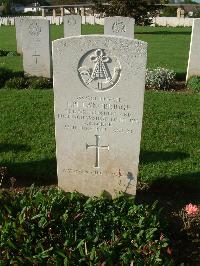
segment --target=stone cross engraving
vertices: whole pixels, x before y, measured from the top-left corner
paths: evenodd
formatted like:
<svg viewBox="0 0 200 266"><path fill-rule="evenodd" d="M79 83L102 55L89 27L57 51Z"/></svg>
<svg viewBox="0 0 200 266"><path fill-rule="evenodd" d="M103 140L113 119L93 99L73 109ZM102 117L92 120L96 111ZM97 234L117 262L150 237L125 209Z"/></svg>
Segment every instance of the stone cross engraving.
<svg viewBox="0 0 200 266"><path fill-rule="evenodd" d="M100 153L99 155L100 151L100 147L102 149L107 149L109 152L109 145L107 146L99 146L100 135L99 137L99 135L95 135L96 139L96 145L88 145L86 142L86 149L91 148L96 148L96 157L95 168L100 168L99 163Z"/></svg>
<svg viewBox="0 0 200 266"><path fill-rule="evenodd" d="M35 52L32 56L35 57L35 62L37 65L38 59L39 56L41 56L37 54L36 51Z"/></svg>

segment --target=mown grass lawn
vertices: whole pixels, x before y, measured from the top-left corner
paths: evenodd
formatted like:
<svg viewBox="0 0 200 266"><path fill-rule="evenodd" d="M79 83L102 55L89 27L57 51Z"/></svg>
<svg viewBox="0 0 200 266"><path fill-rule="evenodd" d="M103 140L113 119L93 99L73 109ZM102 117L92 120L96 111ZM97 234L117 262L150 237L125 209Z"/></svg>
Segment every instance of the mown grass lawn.
<svg viewBox="0 0 200 266"><path fill-rule="evenodd" d="M157 28L149 27L136 27L135 32L135 38L148 42L148 68L154 68L158 66L169 68L174 70L182 77L185 75L186 71L189 52L190 37L191 33L191 28L173 28L155 27ZM0 28L0 49L12 50L16 50L15 29L13 26L5 26ZM22 70L22 58L20 57L9 58L5 57L0 57L0 66L8 67L14 70ZM82 25L82 34L103 34L103 26L98 25L94 26L90 25ZM53 25L51 28L51 36L52 40L63 37L63 26L57 26Z"/></svg>
<svg viewBox="0 0 200 266"><path fill-rule="evenodd" d="M184 206L190 202L200 203L199 195L200 191L200 125L199 121L200 115L200 94L193 94L181 92L164 92L146 91L145 95L143 127L139 171L139 180L148 183L147 187L141 189L143 184L139 185L136 199L137 203L150 203L156 200L164 207L164 214L162 220L170 222L168 228L174 249L174 255L179 263L188 262L192 265L199 265L198 254L199 246L198 228L192 227L188 228L188 235L184 233L186 224L188 227L187 219L183 221L182 212ZM56 182L56 169L53 100L53 90L10 90L0 89L0 166L6 166L8 170L8 185L10 186L10 177L15 176L17 184L28 185L32 183L46 185L52 182ZM136 38L147 41L149 46L148 53L148 67L153 68L157 66L161 66L174 69L181 77L185 76L188 56L191 28L166 28L136 27ZM0 49L11 50L16 50L15 33L14 27L0 27ZM15 71L22 70L22 56L15 57L0 57L0 65ZM103 33L103 27L83 25L82 34ZM52 39L63 37L63 26L51 26Z"/></svg>
<svg viewBox="0 0 200 266"><path fill-rule="evenodd" d="M200 104L200 100L199 95L195 94L158 92L146 92L145 98L143 127L140 162L140 180L149 182L161 179L170 180L187 184L200 185L200 140L199 136L200 126L199 122ZM53 103L53 94L52 90L33 90L11 91L1 89L0 95L0 165L7 166L9 171L9 176L23 177L28 183L32 178L36 181L48 181L56 176L56 168L54 130Z"/></svg>
<svg viewBox="0 0 200 266"><path fill-rule="evenodd" d="M160 92L156 92L150 91L145 93L144 117L141 149L139 178L143 181L170 180L176 182L195 185L200 184L200 140L199 136L200 128L199 124L200 102L199 94ZM20 178L48 181L56 176L55 142L54 131L53 102L53 94L52 90L39 91L39 90L7 91L2 89L0 92L0 164L8 167L9 175ZM147 41L149 45L148 54L148 67L163 66L176 70L178 74L185 73L186 69L190 38L191 29L187 28L166 28L136 27L136 38ZM14 27L0 27L0 49L12 50L16 50L15 33ZM22 59L20 55L17 57L0 57L0 66L4 66L12 69L15 71L22 70ZM84 25L82 30L84 34L99 33L103 33L103 27ZM52 26L51 31L52 39L63 37L63 26Z"/></svg>

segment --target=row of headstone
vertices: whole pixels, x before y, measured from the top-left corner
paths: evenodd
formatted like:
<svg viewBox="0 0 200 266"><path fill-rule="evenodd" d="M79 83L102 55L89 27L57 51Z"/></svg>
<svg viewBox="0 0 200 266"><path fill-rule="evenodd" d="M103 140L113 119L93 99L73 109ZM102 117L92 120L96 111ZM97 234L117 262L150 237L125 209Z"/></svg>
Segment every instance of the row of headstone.
<svg viewBox="0 0 200 266"><path fill-rule="evenodd" d="M186 27L192 27L193 19L194 18L185 18L169 17L155 17L154 19L153 17L152 23L153 23L152 25L167 27L177 27L181 26Z"/></svg>
<svg viewBox="0 0 200 266"><path fill-rule="evenodd" d="M0 18L0 26L4 25L5 26L13 25L14 27L16 19L20 18L35 19L44 19L49 20L50 24L61 25L63 22L63 17L61 16L55 16L57 17L52 16L48 16L44 17L40 16L22 16L18 17L6 17ZM104 18L98 18L94 16L81 16L81 20L82 24L87 24L96 25L94 24L104 25Z"/></svg>
<svg viewBox="0 0 200 266"><path fill-rule="evenodd" d="M78 191L90 196L99 195L103 191L113 196L120 191L130 194L135 195L136 189L140 147L145 81L145 75L147 56L147 43L133 39L133 32L134 20L119 17L106 19L105 35L95 35L81 36L81 22L78 16L69 16L64 18L68 31L71 36L53 42L53 67L56 138L56 146L58 181L59 186L66 191ZM50 73L49 60L50 56L49 21L45 20L25 20L18 22L22 23L23 60L26 71L35 75L45 75ZM46 72L42 72L45 68Z"/></svg>
<svg viewBox="0 0 200 266"><path fill-rule="evenodd" d="M63 22L63 17L61 16L53 17L55 16L48 16L44 17L40 16L21 16L19 17L6 17L0 18L0 26L3 25L7 26L10 25L15 25L15 21L20 18L33 19L44 19L49 20L50 24L61 25ZM93 25L97 24L100 25L104 25L104 18L93 16L81 16L81 23L84 24L89 24Z"/></svg>
<svg viewBox="0 0 200 266"><path fill-rule="evenodd" d="M0 18L0 26L5 25L6 26L11 25L15 25L15 20L16 19L12 18L2 17L4 18Z"/></svg>
<svg viewBox="0 0 200 266"><path fill-rule="evenodd" d="M32 20L22 17L15 20L16 26L17 52L22 53L22 41L25 53L23 59L24 70L27 74L31 75L47 77L51 77L52 70L51 57L51 45L49 31L49 20ZM134 31L134 19L122 17L106 17L105 20L105 24L104 31L105 35L111 35L127 37L133 37ZM200 63L199 65L200 57L199 47L200 25L200 19L195 19L194 22L191 40L190 51L187 72L187 80L192 76L196 75L200 75ZM77 36L81 35L81 16L77 15L68 15L64 17L64 37ZM24 36L23 41L22 40L22 36ZM23 29L24 25L26 30Z"/></svg>
<svg viewBox="0 0 200 266"><path fill-rule="evenodd" d="M121 36L126 37L133 38L134 34L134 28L135 20L132 18L115 16L117 17L105 17L104 34L109 35ZM66 15L68 16L64 16L64 37L81 35L81 16L77 15Z"/></svg>
<svg viewBox="0 0 200 266"><path fill-rule="evenodd" d="M26 17L16 18L16 30L17 48L17 52L21 54L23 53L23 62L24 72L29 75L36 76L40 76L49 78L52 76L51 51L50 31L49 24L49 20L39 19L29 19ZM134 19L130 18L120 17L109 17L105 19L105 34L108 35L122 36L126 37L133 38L134 30ZM64 17L64 37L77 36L81 36L81 16L77 15L68 15Z"/></svg>

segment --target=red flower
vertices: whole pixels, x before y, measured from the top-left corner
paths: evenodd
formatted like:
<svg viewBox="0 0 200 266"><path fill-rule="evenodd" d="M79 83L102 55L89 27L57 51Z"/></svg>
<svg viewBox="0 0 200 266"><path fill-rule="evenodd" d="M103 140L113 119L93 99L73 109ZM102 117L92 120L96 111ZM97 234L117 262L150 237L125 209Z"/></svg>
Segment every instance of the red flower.
<svg viewBox="0 0 200 266"><path fill-rule="evenodd" d="M171 256L173 252L173 249L172 248L168 246L167 251L167 253Z"/></svg>
<svg viewBox="0 0 200 266"><path fill-rule="evenodd" d="M198 206L196 205L194 205L190 203L191 204L189 204L185 206L185 210L188 215L196 215L199 211Z"/></svg>

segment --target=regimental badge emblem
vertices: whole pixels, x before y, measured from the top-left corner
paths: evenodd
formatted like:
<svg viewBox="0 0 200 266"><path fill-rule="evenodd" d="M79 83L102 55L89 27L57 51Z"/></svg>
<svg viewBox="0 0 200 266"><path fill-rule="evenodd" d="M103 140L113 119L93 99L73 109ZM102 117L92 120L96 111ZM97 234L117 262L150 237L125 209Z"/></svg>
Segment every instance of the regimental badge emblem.
<svg viewBox="0 0 200 266"><path fill-rule="evenodd" d="M96 49L98 50L94 50L90 51L83 56L79 62L78 69L78 71L80 79L85 86L96 91L104 91L108 90L112 88L117 84L120 79L121 73L121 66L119 61L116 56L112 58L106 55L105 50L101 49Z"/></svg>
<svg viewBox="0 0 200 266"><path fill-rule="evenodd" d="M68 17L67 20L67 24L72 26L76 25L76 19L73 17Z"/></svg>
<svg viewBox="0 0 200 266"><path fill-rule="evenodd" d="M114 23L112 27L112 31L115 33L121 33L126 32L126 26L122 21L118 21Z"/></svg>
<svg viewBox="0 0 200 266"><path fill-rule="evenodd" d="M41 28L38 24L37 22L32 22L34 23L31 23L29 27L29 31L30 35L34 36L35 37L39 36L39 35L41 32Z"/></svg>

